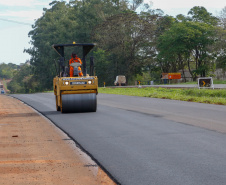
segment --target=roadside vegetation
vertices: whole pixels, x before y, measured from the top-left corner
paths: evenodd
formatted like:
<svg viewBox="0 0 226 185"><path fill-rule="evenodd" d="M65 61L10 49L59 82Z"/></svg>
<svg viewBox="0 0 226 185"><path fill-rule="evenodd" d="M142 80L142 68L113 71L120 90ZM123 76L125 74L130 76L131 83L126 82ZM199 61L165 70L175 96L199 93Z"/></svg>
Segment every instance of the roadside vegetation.
<svg viewBox="0 0 226 185"><path fill-rule="evenodd" d="M226 80L222 80L214 79L213 77L213 84L226 84ZM197 84L197 81L194 81L190 82L185 82L187 83L183 82L185 83L180 83L180 85L193 84ZM177 83L172 83L169 85L175 84L179 84Z"/></svg>
<svg viewBox="0 0 226 185"><path fill-rule="evenodd" d="M186 101L196 102L214 104L222 105L226 105L226 90L224 89L193 89L181 89L155 88L100 88L98 89L99 93L113 94L124 95L135 96L146 97L155 98L168 99Z"/></svg>
<svg viewBox="0 0 226 185"><path fill-rule="evenodd" d="M212 83L217 84L226 84L226 80L216 80L218 79L212 81L214 82Z"/></svg>
<svg viewBox="0 0 226 185"><path fill-rule="evenodd" d="M8 87L7 89L7 84L6 80L1 80L4 87L4 89L6 89L7 91Z"/></svg>

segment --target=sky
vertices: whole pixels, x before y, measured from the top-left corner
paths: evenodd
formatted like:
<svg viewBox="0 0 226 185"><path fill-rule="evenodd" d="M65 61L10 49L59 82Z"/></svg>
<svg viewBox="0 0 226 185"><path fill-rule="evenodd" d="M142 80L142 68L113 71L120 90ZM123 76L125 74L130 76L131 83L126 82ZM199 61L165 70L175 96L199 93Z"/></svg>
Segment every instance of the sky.
<svg viewBox="0 0 226 185"><path fill-rule="evenodd" d="M23 52L25 48L26 49L32 47L29 43L30 41L28 34L32 29L31 25L34 24L35 20L42 16L43 8L49 8L49 4L53 0L0 0L0 63L11 63L18 64L26 62L30 57L28 54ZM185 1L179 0L144 0L145 2L150 4L152 9L159 9L163 10L165 14L175 16L179 14L187 15L188 11L195 6L202 6L206 8L208 12L209 12L216 16L226 5L226 1L220 0L189 0ZM66 0L67 3L70 0Z"/></svg>

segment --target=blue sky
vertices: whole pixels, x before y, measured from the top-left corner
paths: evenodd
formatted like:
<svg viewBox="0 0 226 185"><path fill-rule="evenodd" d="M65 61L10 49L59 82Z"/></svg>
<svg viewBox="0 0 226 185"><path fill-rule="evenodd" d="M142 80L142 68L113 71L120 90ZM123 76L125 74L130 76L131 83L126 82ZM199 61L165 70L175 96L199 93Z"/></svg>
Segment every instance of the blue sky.
<svg viewBox="0 0 226 185"><path fill-rule="evenodd" d="M31 25L34 24L34 20L42 16L43 8L49 8L48 4L53 0L0 0L0 54L0 63L7 63L11 62L17 64L23 63L31 57L27 54L23 53L23 49L31 47L29 43L30 39L28 36L29 31L31 31ZM145 0L145 2L151 4L151 7L155 9L158 8L163 10L165 14L174 16L178 14L182 14L186 15L191 8L195 6L203 6L210 12L216 16L218 12L222 10L226 6L226 2L221 0L190 0L186 1L178 0L156 0L148 1L150 0ZM19 24L14 22L26 23L24 24ZM10 20L14 21L16 22L5 21ZM67 3L69 0L66 0Z"/></svg>
<svg viewBox="0 0 226 185"><path fill-rule="evenodd" d="M30 39L28 36L28 32L32 29L31 26L34 22L34 20L41 16L42 14L43 7L47 7L50 1L42 0L0 0L0 53L1 51L0 59L0 63L7 63L11 62L17 64L23 63L31 57L27 54L22 52L23 50L30 47L29 43ZM26 23L24 24L19 24L14 22ZM16 22L5 21L8 20L12 20Z"/></svg>

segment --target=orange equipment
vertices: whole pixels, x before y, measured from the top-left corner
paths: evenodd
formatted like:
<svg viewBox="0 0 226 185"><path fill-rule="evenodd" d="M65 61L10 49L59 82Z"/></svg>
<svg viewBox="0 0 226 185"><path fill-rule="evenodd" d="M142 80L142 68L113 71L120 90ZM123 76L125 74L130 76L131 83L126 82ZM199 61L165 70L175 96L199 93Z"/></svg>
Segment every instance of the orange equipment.
<svg viewBox="0 0 226 185"><path fill-rule="evenodd" d="M181 79L181 73L168 73L168 79Z"/></svg>

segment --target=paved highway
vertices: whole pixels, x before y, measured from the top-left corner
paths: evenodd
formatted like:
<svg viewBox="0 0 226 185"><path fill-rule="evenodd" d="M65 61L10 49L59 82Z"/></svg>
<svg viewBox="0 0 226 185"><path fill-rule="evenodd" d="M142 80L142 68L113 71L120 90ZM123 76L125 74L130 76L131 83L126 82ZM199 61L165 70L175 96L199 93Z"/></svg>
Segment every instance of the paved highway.
<svg viewBox="0 0 226 185"><path fill-rule="evenodd" d="M226 106L204 104L171 100L116 95L98 94L98 109L96 113L75 113L65 114L55 111L55 96L51 93L41 93L39 94L13 95L15 97L22 100L36 109L50 119L72 137L76 141L118 181L118 183L126 185L148 185L152 184L159 185L198 185L202 184L215 185L226 185Z"/></svg>

